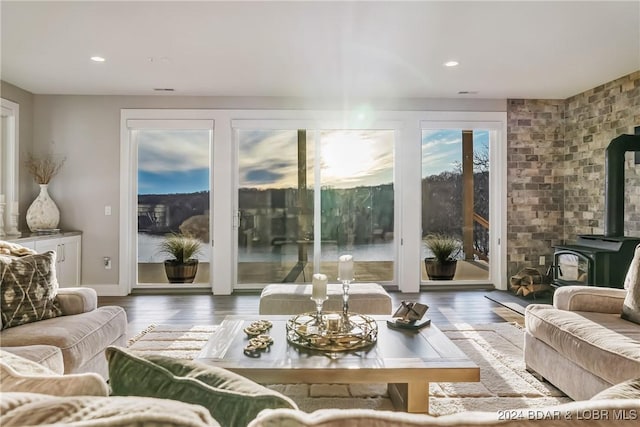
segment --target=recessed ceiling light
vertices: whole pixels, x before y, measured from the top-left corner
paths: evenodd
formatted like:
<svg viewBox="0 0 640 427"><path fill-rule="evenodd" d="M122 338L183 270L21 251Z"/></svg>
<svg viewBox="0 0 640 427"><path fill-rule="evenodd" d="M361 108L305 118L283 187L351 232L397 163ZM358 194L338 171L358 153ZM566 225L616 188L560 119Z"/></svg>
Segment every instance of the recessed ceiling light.
<svg viewBox="0 0 640 427"><path fill-rule="evenodd" d="M98 56L92 56L90 59L95 62L105 62L105 58Z"/></svg>
<svg viewBox="0 0 640 427"><path fill-rule="evenodd" d="M454 67L459 65L459 62L455 61L451 60L453 61L448 61L444 63L444 66L449 67Z"/></svg>

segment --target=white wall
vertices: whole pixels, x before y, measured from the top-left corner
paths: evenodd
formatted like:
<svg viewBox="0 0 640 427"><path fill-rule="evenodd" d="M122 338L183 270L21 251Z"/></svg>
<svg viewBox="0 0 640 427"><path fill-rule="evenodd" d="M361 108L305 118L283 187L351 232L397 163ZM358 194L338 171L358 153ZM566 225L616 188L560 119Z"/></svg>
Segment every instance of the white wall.
<svg viewBox="0 0 640 427"><path fill-rule="evenodd" d="M19 123L18 127L19 143L19 159L25 159L28 152L32 151L33 136L33 111L34 95L24 90L0 80L0 97L19 104ZM19 221L19 229L22 230L26 229L25 213L36 194L37 185L33 184L32 178L24 168L19 168L19 186L18 190L20 207L19 210L21 213Z"/></svg>
<svg viewBox="0 0 640 427"><path fill-rule="evenodd" d="M341 110L345 104L342 100L310 100L290 98L248 98L151 96L94 96L34 95L33 126L33 145L36 152L48 150L66 156L67 160L59 175L54 178L49 189L51 195L61 209L61 228L83 231L82 261L82 283L87 285L117 284L119 275L118 254L119 240L119 184L120 110L124 108L192 108L247 109L290 109ZM506 111L506 100L407 99L403 100L378 100L366 103L372 108L381 110L448 111ZM37 185L30 183L30 192L22 192L22 198L28 197L27 206L37 193ZM113 261L113 267L110 271L103 268L102 258L108 255ZM104 205L112 205L112 216L104 216ZM362 106L364 102L349 100L349 107Z"/></svg>

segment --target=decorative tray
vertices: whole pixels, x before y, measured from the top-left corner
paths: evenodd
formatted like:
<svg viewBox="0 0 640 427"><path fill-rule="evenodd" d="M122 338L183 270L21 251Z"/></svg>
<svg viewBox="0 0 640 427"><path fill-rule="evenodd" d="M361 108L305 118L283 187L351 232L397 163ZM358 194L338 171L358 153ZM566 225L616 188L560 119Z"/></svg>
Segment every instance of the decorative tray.
<svg viewBox="0 0 640 427"><path fill-rule="evenodd" d="M373 346L377 339L378 328L375 320L365 315L350 313L348 327L342 328L338 331L328 331L323 324L317 325L316 317L315 313L306 313L294 316L287 321L286 328L287 340L292 344L303 348L328 352L340 352L351 351ZM334 313L322 313L326 314L336 314Z"/></svg>

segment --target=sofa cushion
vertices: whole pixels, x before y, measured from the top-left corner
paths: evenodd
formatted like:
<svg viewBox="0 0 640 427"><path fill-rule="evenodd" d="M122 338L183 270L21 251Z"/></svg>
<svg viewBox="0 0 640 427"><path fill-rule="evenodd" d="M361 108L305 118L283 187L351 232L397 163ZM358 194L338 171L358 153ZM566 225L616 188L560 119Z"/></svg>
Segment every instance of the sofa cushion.
<svg viewBox="0 0 640 427"><path fill-rule="evenodd" d="M623 319L640 324L640 245L638 245L635 250L635 254L627 273L624 284L625 289L627 289L627 294L623 304L622 313L621 315Z"/></svg>
<svg viewBox="0 0 640 427"><path fill-rule="evenodd" d="M640 328L637 324L621 319L619 315L593 312L575 312L555 309L552 305L532 304L527 307L525 314L526 329L531 335L552 347L560 354L577 365L612 384L616 384L637 376L640 371Z"/></svg>
<svg viewBox="0 0 640 427"><path fill-rule="evenodd" d="M57 374L64 374L64 365L62 353L58 347L46 345L30 345L28 346L21 346L5 347L1 349L6 353L10 353L17 356L27 359L45 367Z"/></svg>
<svg viewBox="0 0 640 427"><path fill-rule="evenodd" d="M635 378L615 385L606 389L592 397L591 400L614 399L640 399L640 378Z"/></svg>
<svg viewBox="0 0 640 427"><path fill-rule="evenodd" d="M640 407L640 400L600 400L573 402L561 405L536 408L508 409L492 412L464 412L436 417L428 415L366 409L323 409L310 413L285 409L264 410L247 427L429 427L433 426L452 427L487 426L516 427L526 426L555 427L564 426L571 427L580 426L599 427L636 426ZM620 417L627 417L623 421Z"/></svg>
<svg viewBox="0 0 640 427"><path fill-rule="evenodd" d="M99 375L92 373L81 374L61 375L35 362L5 351L0 351L0 376L3 392L29 392L55 395L60 396L86 395L99 396L108 396L109 392L107 384Z"/></svg>
<svg viewBox="0 0 640 427"><path fill-rule="evenodd" d="M2 329L60 316L61 312L59 305L55 298L58 287L55 268L56 255L52 250L42 254L29 255L21 257L0 257L0 308L2 320Z"/></svg>
<svg viewBox="0 0 640 427"><path fill-rule="evenodd" d="M129 395L166 398L201 405L207 408L220 425L228 427L245 426L262 410L268 408L296 408L296 404L286 397L227 370L192 361L171 358L158 355L137 356L121 348L110 347L106 350L109 367L110 384L114 395L125 396Z"/></svg>
<svg viewBox="0 0 640 427"><path fill-rule="evenodd" d="M9 346L42 344L55 346L61 349L64 361L64 373L72 373L77 372L78 368L98 355L103 358L106 365L103 352L106 347L114 343L120 337L126 333L127 323L125 311L121 307L111 306L105 306L86 313L59 317L38 322L21 325L20 327L6 329L1 332L1 338L3 346Z"/></svg>
<svg viewBox="0 0 640 427"><path fill-rule="evenodd" d="M26 375L47 375L49 376L62 374L52 370L47 367L19 355L4 350L0 350L0 362L12 367L18 373Z"/></svg>
<svg viewBox="0 0 640 427"><path fill-rule="evenodd" d="M109 387L100 375L93 373L74 374L62 375L57 374L41 375L23 375L4 362L0 362L0 379L3 393L10 392L25 392L47 394L58 396L109 396Z"/></svg>
<svg viewBox="0 0 640 427"><path fill-rule="evenodd" d="M204 407L169 400L144 398L108 397L57 397L32 393L2 393L0 407L0 424L4 427L35 425L80 425L84 427L138 427L142 426L185 427L219 426Z"/></svg>

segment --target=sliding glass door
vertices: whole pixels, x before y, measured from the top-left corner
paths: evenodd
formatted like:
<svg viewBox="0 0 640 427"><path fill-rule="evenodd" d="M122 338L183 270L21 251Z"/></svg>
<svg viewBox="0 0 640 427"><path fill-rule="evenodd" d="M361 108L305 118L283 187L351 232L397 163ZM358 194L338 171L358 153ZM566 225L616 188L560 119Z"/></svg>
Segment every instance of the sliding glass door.
<svg viewBox="0 0 640 427"><path fill-rule="evenodd" d="M356 281L389 282L394 277L394 130L278 129L261 129L240 126L235 133L238 153L237 232L237 282L240 288L269 283L309 283L314 272L326 273L333 282L337 277L337 260L339 255L350 253L354 257Z"/></svg>
<svg viewBox="0 0 640 427"><path fill-rule="evenodd" d="M165 287L210 286L210 274L209 270L211 254L210 224L212 123L185 120L177 121L147 120L133 123L134 128L130 130L136 157L136 203L134 207L137 219L136 237L137 241L137 286L161 286ZM195 255L198 260L197 271L194 279L169 278L171 274L165 266L165 261L174 257L162 250L162 246L168 236L180 236L193 238L198 242L200 248Z"/></svg>
<svg viewBox="0 0 640 427"><path fill-rule="evenodd" d="M422 129L422 183L421 187L422 201L422 236L426 239L422 249L422 255L425 261L421 268L423 281L445 280L466 281L482 281L490 279L490 224L489 220L490 194L490 171L489 154L490 132L486 130L444 129ZM434 251L426 242L434 237L447 238L454 242L455 249L450 256L457 264L451 271L452 276L442 275L431 266L430 258L434 258Z"/></svg>

